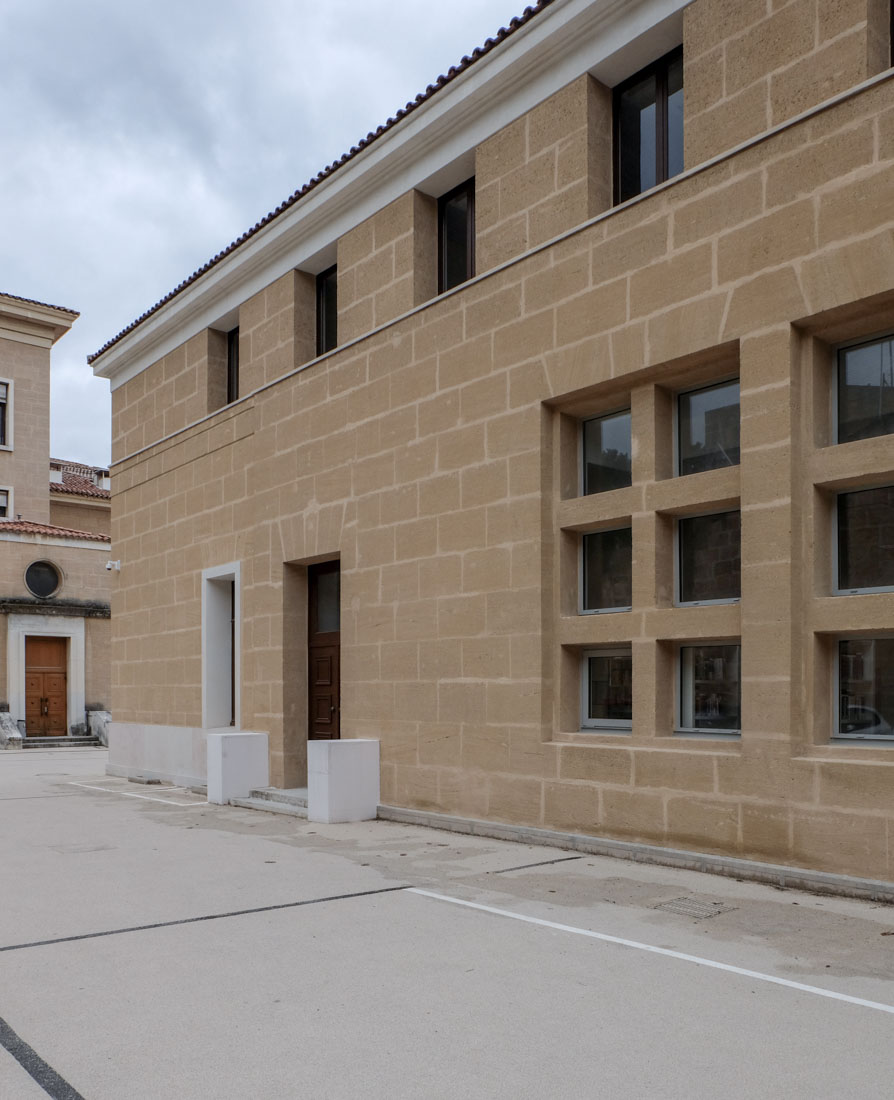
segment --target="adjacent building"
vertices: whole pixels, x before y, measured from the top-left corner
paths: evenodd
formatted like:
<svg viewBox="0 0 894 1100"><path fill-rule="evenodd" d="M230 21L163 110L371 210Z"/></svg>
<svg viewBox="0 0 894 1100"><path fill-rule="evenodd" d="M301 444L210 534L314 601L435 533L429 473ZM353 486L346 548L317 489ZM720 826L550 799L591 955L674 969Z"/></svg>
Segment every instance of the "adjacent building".
<svg viewBox="0 0 894 1100"><path fill-rule="evenodd" d="M109 706L110 670L109 658L110 516L109 470L49 458L51 348L77 318L77 312L0 293L0 701L0 742L4 746L33 738L68 737L86 732L89 709L105 711Z"/></svg>
<svg viewBox="0 0 894 1100"><path fill-rule="evenodd" d="M379 738L382 804L791 864L891 881L894 874L894 87L889 3L878 0L639 0L540 0L110 341L90 361L113 385L113 537L121 565L114 597L112 769L202 783L209 730L266 731L274 786L304 786L309 738Z"/></svg>

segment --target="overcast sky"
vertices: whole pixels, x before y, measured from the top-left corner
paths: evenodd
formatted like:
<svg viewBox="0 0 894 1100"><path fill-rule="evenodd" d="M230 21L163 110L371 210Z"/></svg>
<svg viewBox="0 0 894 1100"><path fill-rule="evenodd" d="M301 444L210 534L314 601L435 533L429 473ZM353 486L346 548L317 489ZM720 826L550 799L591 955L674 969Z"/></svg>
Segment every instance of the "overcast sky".
<svg viewBox="0 0 894 1100"><path fill-rule="evenodd" d="M52 350L52 455L101 465L109 462L110 410L108 382L93 377L85 358L255 222L521 11L528 0L452 0L448 8L435 9L420 0L160 0L148 5L111 0L0 0L0 291L79 310L81 317Z"/></svg>

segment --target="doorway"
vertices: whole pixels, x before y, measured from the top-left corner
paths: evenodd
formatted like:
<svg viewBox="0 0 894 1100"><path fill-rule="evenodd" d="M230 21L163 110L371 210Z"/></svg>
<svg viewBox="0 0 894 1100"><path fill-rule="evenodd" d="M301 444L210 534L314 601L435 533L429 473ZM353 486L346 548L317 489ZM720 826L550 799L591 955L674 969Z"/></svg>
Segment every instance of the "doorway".
<svg viewBox="0 0 894 1100"><path fill-rule="evenodd" d="M338 739L340 735L340 564L337 560L308 566L307 572L308 594L308 739Z"/></svg>
<svg viewBox="0 0 894 1100"><path fill-rule="evenodd" d="M63 637L41 636L25 636L26 737L67 737L67 639Z"/></svg>

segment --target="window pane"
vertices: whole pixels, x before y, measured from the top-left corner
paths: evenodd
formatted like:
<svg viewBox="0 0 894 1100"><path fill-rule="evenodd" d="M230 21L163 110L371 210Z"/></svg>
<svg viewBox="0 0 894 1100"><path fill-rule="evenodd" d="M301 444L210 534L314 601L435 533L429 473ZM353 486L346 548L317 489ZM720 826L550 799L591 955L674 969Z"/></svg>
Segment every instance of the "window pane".
<svg viewBox="0 0 894 1100"><path fill-rule="evenodd" d="M60 585L60 575L52 563L45 561L37 561L28 566L25 573L25 583L31 593L39 598L46 598L54 594Z"/></svg>
<svg viewBox="0 0 894 1100"><path fill-rule="evenodd" d="M618 98L619 188L618 201L622 202L653 186L656 182L656 98L657 82L654 72L621 93Z"/></svg>
<svg viewBox="0 0 894 1100"><path fill-rule="evenodd" d="M8 509L8 492L4 490L5 491L0 491L0 518L6 517Z"/></svg>
<svg viewBox="0 0 894 1100"><path fill-rule="evenodd" d="M473 180L440 201L441 292L459 285L472 277L472 208Z"/></svg>
<svg viewBox="0 0 894 1100"><path fill-rule="evenodd" d="M894 587L894 485L879 488L841 494L838 498L838 589L843 590Z"/></svg>
<svg viewBox="0 0 894 1100"><path fill-rule="evenodd" d="M683 131L684 109L683 82L683 57L678 55L668 66L668 119L667 148L668 161L666 178L670 179L684 170L684 150Z"/></svg>
<svg viewBox="0 0 894 1100"><path fill-rule="evenodd" d="M585 721L612 724L629 724L632 719L632 658L630 653L620 654L592 654L587 657L587 695Z"/></svg>
<svg viewBox="0 0 894 1100"><path fill-rule="evenodd" d="M629 608L632 603L632 533L630 528L587 534L583 540L584 566L584 583L583 610Z"/></svg>
<svg viewBox="0 0 894 1100"><path fill-rule="evenodd" d="M837 733L844 736L875 737L894 737L892 726L894 718L894 639L861 640L843 640L839 642L839 691Z"/></svg>
<svg viewBox="0 0 894 1100"><path fill-rule="evenodd" d="M842 350L839 354L838 379L838 443L887 434L894 433L894 339L889 338L859 347Z"/></svg>
<svg viewBox="0 0 894 1100"><path fill-rule="evenodd" d="M739 598L741 589L740 573L740 512L737 510L718 514L688 518L679 520L679 602L684 603L701 602Z"/></svg>
<svg viewBox="0 0 894 1100"><path fill-rule="evenodd" d="M711 469L740 464L740 433L739 382L735 381L678 395L678 408L679 475L685 475Z"/></svg>
<svg viewBox="0 0 894 1100"><path fill-rule="evenodd" d="M322 572L318 572L313 590L316 594L317 605L316 612L316 625L318 633L334 632L340 630L340 572L336 570Z"/></svg>
<svg viewBox="0 0 894 1100"><path fill-rule="evenodd" d="M681 728L696 730L701 729L738 731L741 727L740 702L740 646L688 646L681 649Z"/></svg>
<svg viewBox="0 0 894 1100"><path fill-rule="evenodd" d="M631 485L631 415L627 411L584 422L583 429L584 473L584 494L593 494Z"/></svg>
<svg viewBox="0 0 894 1100"><path fill-rule="evenodd" d="M317 283L317 354L320 355L332 350L337 346L337 268L334 266L318 276Z"/></svg>

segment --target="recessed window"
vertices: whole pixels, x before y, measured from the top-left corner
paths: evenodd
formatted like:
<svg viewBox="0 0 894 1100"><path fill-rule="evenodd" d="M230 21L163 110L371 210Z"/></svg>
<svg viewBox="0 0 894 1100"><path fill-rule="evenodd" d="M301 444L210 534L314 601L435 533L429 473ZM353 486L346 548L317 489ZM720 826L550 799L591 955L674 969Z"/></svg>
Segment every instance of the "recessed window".
<svg viewBox="0 0 894 1100"><path fill-rule="evenodd" d="M317 276L316 287L317 327L317 354L322 355L334 349L337 345L337 266L334 265Z"/></svg>
<svg viewBox="0 0 894 1100"><path fill-rule="evenodd" d="M583 491L585 495L593 494L631 486L631 415L629 409L583 422Z"/></svg>
<svg viewBox="0 0 894 1100"><path fill-rule="evenodd" d="M684 165L683 118L683 50L679 48L639 72L617 87L614 92L615 154L615 189L617 202L623 202L682 172Z"/></svg>
<svg viewBox="0 0 894 1100"><path fill-rule="evenodd" d="M39 560L30 564L25 571L25 584L29 591L38 598L49 598L57 592L61 584L61 576L56 566L49 561Z"/></svg>
<svg viewBox="0 0 894 1100"><path fill-rule="evenodd" d="M837 442L840 443L894 433L894 338L890 337L842 349L838 352L837 418Z"/></svg>
<svg viewBox="0 0 894 1100"><path fill-rule="evenodd" d="M740 382L736 380L679 394L677 400L678 422L677 440L678 454L678 474L682 476L713 469L737 465L740 461Z"/></svg>
<svg viewBox="0 0 894 1100"><path fill-rule="evenodd" d="M837 710L835 728L835 736L851 738L894 738L894 639L840 639L838 645Z"/></svg>
<svg viewBox="0 0 894 1100"><path fill-rule="evenodd" d="M632 536L631 527L613 530L590 533L583 536L583 581L582 608L583 612L629 610L632 604Z"/></svg>
<svg viewBox="0 0 894 1100"><path fill-rule="evenodd" d="M11 419L10 415L11 409L11 394L12 386L10 382L0 382L0 446L5 447L11 447Z"/></svg>
<svg viewBox="0 0 894 1100"><path fill-rule="evenodd" d="M9 514L9 499L10 493L8 489L0 489L0 518L7 518Z"/></svg>
<svg viewBox="0 0 894 1100"><path fill-rule="evenodd" d="M740 645L697 645L680 647L680 686L679 727L682 732L709 731L719 733L738 733L741 728Z"/></svg>
<svg viewBox="0 0 894 1100"><path fill-rule="evenodd" d="M227 405L237 400L239 395L239 328L237 327L227 333Z"/></svg>
<svg viewBox="0 0 894 1100"><path fill-rule="evenodd" d="M451 289L474 277L474 177L441 197L438 204L438 242L439 294Z"/></svg>
<svg viewBox="0 0 894 1100"><path fill-rule="evenodd" d="M613 649L599 649L585 652L583 656L583 687L582 728L630 729L632 720L632 656L630 647Z"/></svg>
<svg viewBox="0 0 894 1100"><path fill-rule="evenodd" d="M682 518L678 521L679 564L678 573L678 603L683 604L698 604L733 601L741 597L741 545L740 512L736 510L701 516Z"/></svg>
<svg viewBox="0 0 894 1100"><path fill-rule="evenodd" d="M883 591L894 590L894 485L840 494L837 499L837 593L842 594L865 591Z"/></svg>

